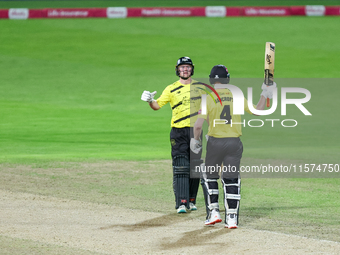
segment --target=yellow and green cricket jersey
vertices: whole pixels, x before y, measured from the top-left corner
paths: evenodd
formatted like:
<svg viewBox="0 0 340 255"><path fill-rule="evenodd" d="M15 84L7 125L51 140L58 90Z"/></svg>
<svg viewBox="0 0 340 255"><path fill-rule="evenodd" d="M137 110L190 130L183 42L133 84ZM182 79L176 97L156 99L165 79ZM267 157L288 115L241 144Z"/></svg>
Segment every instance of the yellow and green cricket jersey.
<svg viewBox="0 0 340 255"><path fill-rule="evenodd" d="M218 89L216 90L220 97L223 105L221 105L216 95L214 99L208 96L207 99L207 115L199 115L198 118L203 118L209 120L209 124L208 135L214 137L218 138L233 137L238 137L242 135L242 126L241 122L242 120L241 115L233 115L233 96L229 89ZM253 114L249 109L247 100L244 97L244 108L248 113Z"/></svg>
<svg viewBox="0 0 340 255"><path fill-rule="evenodd" d="M203 90L198 89L198 85L191 85L196 82L192 80L191 84L182 84L180 81L177 81L172 84L167 86L164 90L161 95L157 100L158 106L162 107L168 103L170 103L172 110L171 128L172 127L180 128L193 126L197 118L200 107L201 99L201 91Z"/></svg>

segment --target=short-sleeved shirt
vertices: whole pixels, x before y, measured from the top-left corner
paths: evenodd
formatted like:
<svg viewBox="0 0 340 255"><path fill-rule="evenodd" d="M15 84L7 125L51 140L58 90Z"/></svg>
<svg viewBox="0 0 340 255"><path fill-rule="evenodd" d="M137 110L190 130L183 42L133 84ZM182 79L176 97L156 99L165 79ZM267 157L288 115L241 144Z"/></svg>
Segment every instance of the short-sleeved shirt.
<svg viewBox="0 0 340 255"><path fill-rule="evenodd" d="M198 118L209 119L209 126L208 135L214 137L218 138L233 137L238 137L242 135L242 120L241 115L233 115L233 96L229 89L216 89L222 102L222 106L219 100L216 95L214 99L208 96L207 99L207 115L199 115ZM248 113L252 114L248 106L248 101L244 98L244 108Z"/></svg>
<svg viewBox="0 0 340 255"><path fill-rule="evenodd" d="M196 82L192 80L191 84L183 84L179 81L177 81L172 84L167 86L164 90L161 95L157 100L158 106L162 107L169 102L172 110L171 127L181 128L186 127L191 127L195 122L198 116L198 110L200 109L201 95L201 90L196 87L200 85L191 85Z"/></svg>

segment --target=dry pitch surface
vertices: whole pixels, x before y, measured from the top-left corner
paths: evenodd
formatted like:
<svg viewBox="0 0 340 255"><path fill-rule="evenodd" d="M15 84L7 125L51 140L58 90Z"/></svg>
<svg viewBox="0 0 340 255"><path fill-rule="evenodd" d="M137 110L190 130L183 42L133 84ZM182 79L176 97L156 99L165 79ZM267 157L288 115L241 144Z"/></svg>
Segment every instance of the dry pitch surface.
<svg viewBox="0 0 340 255"><path fill-rule="evenodd" d="M204 213L201 207L198 211L179 215L174 212L169 214L153 213L137 210L132 210L96 203L90 203L20 192L15 192L4 189L0 189L0 240L1 254L206 254L227 252L233 254L339 254L340 248L339 242L314 239L268 231L256 230L243 226L235 230L224 229L224 224L218 224L212 227L205 227L201 219ZM200 217L192 217L196 214Z"/></svg>

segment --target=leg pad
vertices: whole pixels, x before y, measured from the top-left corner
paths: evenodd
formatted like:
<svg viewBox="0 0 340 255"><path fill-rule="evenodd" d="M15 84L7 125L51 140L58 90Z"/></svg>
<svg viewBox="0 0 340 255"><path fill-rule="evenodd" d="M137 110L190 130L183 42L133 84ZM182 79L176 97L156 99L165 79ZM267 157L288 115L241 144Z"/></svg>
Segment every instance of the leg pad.
<svg viewBox="0 0 340 255"><path fill-rule="evenodd" d="M176 203L176 209L181 205L185 205L188 209L189 207L189 188L190 166L190 162L188 157L184 155L178 155L180 156L175 156L173 159L173 187L175 195Z"/></svg>

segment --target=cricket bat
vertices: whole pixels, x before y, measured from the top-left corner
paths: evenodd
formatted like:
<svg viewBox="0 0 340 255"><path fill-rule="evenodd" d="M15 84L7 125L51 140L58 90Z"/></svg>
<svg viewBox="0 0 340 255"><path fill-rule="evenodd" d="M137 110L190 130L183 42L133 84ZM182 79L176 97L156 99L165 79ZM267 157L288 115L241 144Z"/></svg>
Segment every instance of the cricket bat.
<svg viewBox="0 0 340 255"><path fill-rule="evenodd" d="M269 86L273 85L274 79L274 70L275 52L275 43L270 42L266 42L265 55L265 68L264 66L265 76L264 83L268 86ZM271 99L267 98L267 107L271 106L270 105L270 100Z"/></svg>

